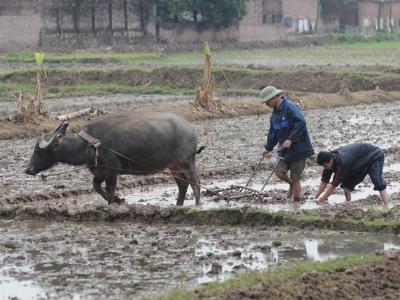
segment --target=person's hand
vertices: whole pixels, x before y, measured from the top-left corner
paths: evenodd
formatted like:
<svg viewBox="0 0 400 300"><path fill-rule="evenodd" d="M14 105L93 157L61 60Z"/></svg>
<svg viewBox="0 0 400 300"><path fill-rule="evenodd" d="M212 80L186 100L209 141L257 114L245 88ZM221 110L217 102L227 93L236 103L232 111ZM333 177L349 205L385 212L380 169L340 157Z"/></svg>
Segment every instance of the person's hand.
<svg viewBox="0 0 400 300"><path fill-rule="evenodd" d="M271 156L272 152L273 151L264 150L264 152L262 154L264 158Z"/></svg>
<svg viewBox="0 0 400 300"><path fill-rule="evenodd" d="M315 201L318 203L316 204L323 204L327 202L327 199L323 197L317 197Z"/></svg>
<svg viewBox="0 0 400 300"><path fill-rule="evenodd" d="M292 141L293 140L288 139L286 140L285 141L282 145L282 149L283 148L289 149L291 147Z"/></svg>

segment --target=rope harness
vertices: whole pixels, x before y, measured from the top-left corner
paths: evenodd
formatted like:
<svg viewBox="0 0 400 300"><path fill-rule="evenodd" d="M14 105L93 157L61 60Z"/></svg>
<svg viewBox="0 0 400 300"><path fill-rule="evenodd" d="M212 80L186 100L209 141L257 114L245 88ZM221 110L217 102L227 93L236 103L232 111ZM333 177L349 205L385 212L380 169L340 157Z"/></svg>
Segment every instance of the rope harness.
<svg viewBox="0 0 400 300"><path fill-rule="evenodd" d="M83 130L82 130L77 134L91 145L95 150L95 156L94 167L97 167L98 165L99 149L101 145L101 144L100 140L96 139Z"/></svg>
<svg viewBox="0 0 400 300"><path fill-rule="evenodd" d="M134 160L114 150L103 145L102 145L100 140L96 139L83 130L82 130L77 134L91 145L90 146L94 147L96 152L95 153L95 160L94 167L98 167L99 148L101 147L119 156L124 158L133 163L137 163Z"/></svg>

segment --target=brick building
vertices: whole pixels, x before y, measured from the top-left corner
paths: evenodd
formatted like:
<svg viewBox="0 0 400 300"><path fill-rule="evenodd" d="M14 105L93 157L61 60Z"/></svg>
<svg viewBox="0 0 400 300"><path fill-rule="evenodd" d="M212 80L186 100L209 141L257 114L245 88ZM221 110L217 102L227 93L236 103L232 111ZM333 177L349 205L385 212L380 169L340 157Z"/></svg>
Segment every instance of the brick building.
<svg viewBox="0 0 400 300"><path fill-rule="evenodd" d="M199 28L194 22L184 25L158 22L156 6L154 1L143 2L139 5L127 0L92 0L88 1L76 0L0 0L0 49L11 49L29 47L43 47L92 48L106 46L116 46L140 44L144 39L155 40L169 43L176 42L187 43L207 41L227 42L232 41L238 42L267 41L289 39L294 36L316 30L323 31L331 30L337 27L335 20L325 20L318 15L318 0L246 0L246 14L238 24L224 29L207 30Z"/></svg>
<svg viewBox="0 0 400 300"><path fill-rule="evenodd" d="M359 16L359 27L362 32L371 32L384 30L385 31L392 32L399 31L400 27L400 0L359 0L359 10L358 8Z"/></svg>

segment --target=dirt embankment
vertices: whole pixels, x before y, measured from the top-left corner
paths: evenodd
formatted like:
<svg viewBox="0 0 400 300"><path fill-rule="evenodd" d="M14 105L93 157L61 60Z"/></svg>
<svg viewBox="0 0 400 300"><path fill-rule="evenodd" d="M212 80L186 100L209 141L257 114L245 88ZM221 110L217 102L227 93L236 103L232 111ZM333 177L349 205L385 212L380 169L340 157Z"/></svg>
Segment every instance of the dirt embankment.
<svg viewBox="0 0 400 300"><path fill-rule="evenodd" d="M384 261L352 268L339 268L333 272L324 273L322 272L311 272L303 274L297 279L282 283L278 282L271 284L259 284L249 289L238 290L218 297L213 297L213 299L225 299L229 300L244 299L322 299L330 300L343 299L400 299L400 288L399 284L400 280L400 251L386 257ZM200 290L198 297L201 299L208 299L209 297L203 297Z"/></svg>
<svg viewBox="0 0 400 300"><path fill-rule="evenodd" d="M220 98L224 105L221 111L215 112L210 112L196 109L192 104L194 97L188 96L184 101L177 103L169 102L157 105L136 106L134 101L124 104L128 107L124 108L126 112L132 110L136 113L148 113L158 111L165 111L176 112L183 115L192 122L202 120L217 118L234 118L240 116L265 114L270 112L270 109L258 101L258 95L238 97L234 97L226 95L221 95ZM329 108L345 106L353 106L359 104L367 104L392 102L400 100L400 91L395 91L389 92L378 88L373 90L354 92L347 91L338 93L318 93L291 91L284 92L290 97L302 101L305 110L321 108ZM16 123L9 120L9 117L0 119L0 140L20 138L35 137L56 127L59 121L53 118L38 117L31 122L23 123ZM116 99L115 101L96 107L102 109L107 113L112 113L120 110L120 103ZM92 116L85 116L73 120L75 132L79 130L79 126L86 123L94 117ZM83 101L81 105L74 105L75 110L95 105L97 103ZM56 105L59 100L51 100Z"/></svg>
<svg viewBox="0 0 400 300"><path fill-rule="evenodd" d="M213 71L219 90L239 90L243 92L262 89L266 84L278 86L282 89L288 89L295 91L322 93L335 93L345 90L353 92L378 88L388 91L400 91L400 71L396 69L384 68L378 70L369 68L357 68L350 70L343 68L336 68L318 67L314 68L306 67L295 67L288 69L275 69L266 67L249 66L245 68L220 67ZM80 71L72 69L68 70L48 70L48 77L45 83L50 86L57 86L85 84L118 83L133 86L141 86L145 85L164 86L179 88L195 88L199 86L203 70L199 68L171 67L165 67L151 70L135 69L111 70L88 70ZM10 83L30 83L36 76L35 71L29 72L14 72L3 75L0 79L1 82Z"/></svg>
<svg viewBox="0 0 400 300"><path fill-rule="evenodd" d="M70 198L68 199L52 199L51 202L45 201L39 201L11 205L7 204L0 208L0 218L31 219L85 221L105 221L109 222L120 221L128 221L148 223L168 223L198 225L210 225L219 226L223 225L240 226L291 226L304 229L321 229L355 231L380 232L400 234L400 211L398 206L386 211L365 211L352 205L338 206L334 208L326 207L319 210L300 211L296 213L288 212L280 212L276 213L249 207L237 208L227 208L203 210L190 208L168 207L161 207L157 205L130 204L126 205L109 205L102 203L78 203L76 199Z"/></svg>

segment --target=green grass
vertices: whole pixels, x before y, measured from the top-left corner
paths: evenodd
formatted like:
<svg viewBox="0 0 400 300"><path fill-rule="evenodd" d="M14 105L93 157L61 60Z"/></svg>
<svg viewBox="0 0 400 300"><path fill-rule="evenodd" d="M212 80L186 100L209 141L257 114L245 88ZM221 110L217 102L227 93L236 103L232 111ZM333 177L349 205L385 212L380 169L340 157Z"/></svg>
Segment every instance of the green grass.
<svg viewBox="0 0 400 300"><path fill-rule="evenodd" d="M44 63L92 63L115 62L145 62L153 60L157 60L161 61L167 57L161 54L155 53L119 53L83 52L77 52L75 53L62 54L52 53L45 53ZM21 62L26 63L35 62L33 52L10 52L0 56L0 62Z"/></svg>
<svg viewBox="0 0 400 300"><path fill-rule="evenodd" d="M46 99L59 98L70 96L79 96L91 95L112 94L120 93L125 94L195 94L195 89L179 88L167 86L149 85L132 86L120 83L100 83L98 84L84 84L65 86L64 85L60 86L54 85L45 87L45 91ZM0 83L0 101L16 101L18 98L18 91L21 90L27 95L33 96L36 90L36 83Z"/></svg>
<svg viewBox="0 0 400 300"><path fill-rule="evenodd" d="M300 65L305 64L377 64L389 65L398 64L398 58L400 54L400 34L380 34L372 37L350 34L333 35L338 42L324 45L289 48L253 49L228 49L217 51L211 49L213 65L235 64L240 65L258 64L276 66L284 66L292 64ZM167 54L144 52L135 53L89 52L85 51L70 53L45 53L44 64L73 63L78 63L90 65L92 63L96 64L119 63L129 66L151 66L155 67L168 66L200 66L203 62L203 55L201 47L196 51ZM0 62L8 62L31 63L34 69L35 65L33 52L10 52L0 55Z"/></svg>
<svg viewBox="0 0 400 300"><path fill-rule="evenodd" d="M290 265L279 267L263 272L247 272L221 283L212 283L204 287L199 288L199 294L205 297L214 297L228 294L233 291L241 289L249 289L258 284L263 284L277 286L288 294L293 290L294 281L304 273L313 271L324 272L330 272L340 268L350 268L355 266L377 262L383 260L383 256L369 256L351 255L345 257L324 262L300 262ZM194 291L176 290L168 294L158 297L154 297L149 299L170 300L175 300L196 299L197 295Z"/></svg>

